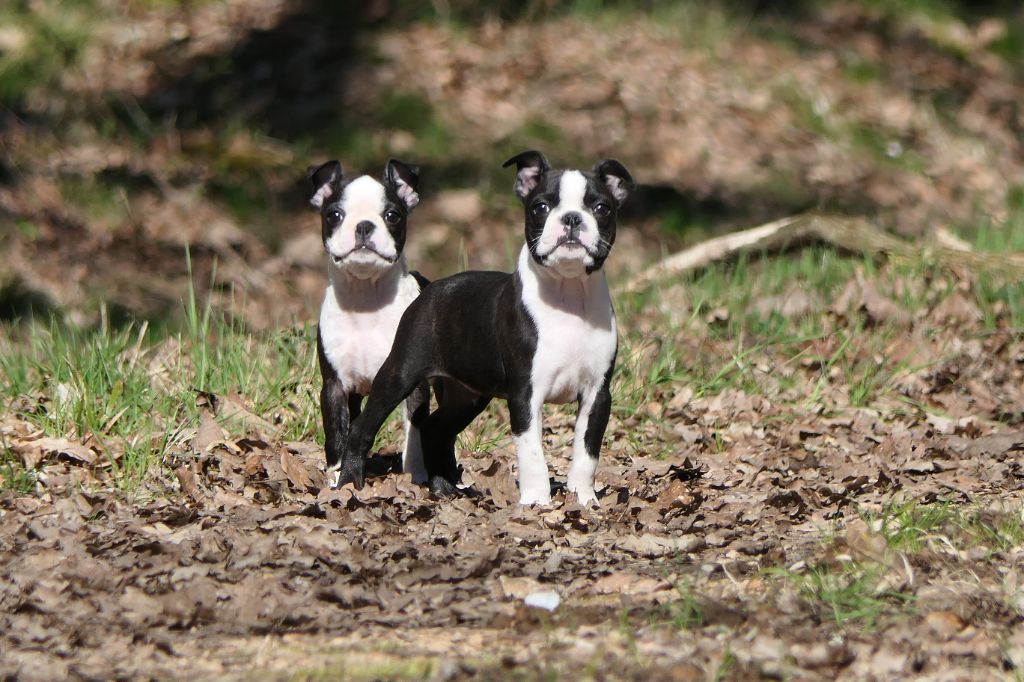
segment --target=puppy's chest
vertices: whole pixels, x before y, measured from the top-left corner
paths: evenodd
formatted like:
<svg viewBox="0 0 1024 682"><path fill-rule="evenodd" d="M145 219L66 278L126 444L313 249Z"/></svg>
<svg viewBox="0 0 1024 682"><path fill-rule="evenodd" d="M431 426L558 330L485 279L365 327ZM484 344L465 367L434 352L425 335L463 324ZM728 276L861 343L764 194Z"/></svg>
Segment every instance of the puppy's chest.
<svg viewBox="0 0 1024 682"><path fill-rule="evenodd" d="M332 288L328 286L320 316L320 332L326 356L342 384L345 391L351 393L367 394L374 378L391 350L398 324L405 309L419 294L419 286L413 277L407 277L401 284L397 295L394 299L378 309L349 309L345 304L344 296L338 297Z"/></svg>
<svg viewBox="0 0 1024 682"><path fill-rule="evenodd" d="M545 402L554 403L570 402L599 388L614 358L617 346L616 328L610 299L604 298L589 302L587 309L568 311L533 301L527 307L537 327L537 345L532 365L531 378L535 389L543 394Z"/></svg>

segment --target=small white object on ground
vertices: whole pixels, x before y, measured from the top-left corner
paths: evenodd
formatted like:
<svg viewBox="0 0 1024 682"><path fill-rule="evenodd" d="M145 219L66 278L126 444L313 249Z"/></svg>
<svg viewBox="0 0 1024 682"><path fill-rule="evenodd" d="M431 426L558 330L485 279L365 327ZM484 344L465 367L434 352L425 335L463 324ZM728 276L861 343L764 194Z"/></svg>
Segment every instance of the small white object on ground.
<svg viewBox="0 0 1024 682"><path fill-rule="evenodd" d="M557 608L560 603L560 597L558 593L552 590L546 590L529 593L524 599L524 603L528 606L539 608L552 612Z"/></svg>

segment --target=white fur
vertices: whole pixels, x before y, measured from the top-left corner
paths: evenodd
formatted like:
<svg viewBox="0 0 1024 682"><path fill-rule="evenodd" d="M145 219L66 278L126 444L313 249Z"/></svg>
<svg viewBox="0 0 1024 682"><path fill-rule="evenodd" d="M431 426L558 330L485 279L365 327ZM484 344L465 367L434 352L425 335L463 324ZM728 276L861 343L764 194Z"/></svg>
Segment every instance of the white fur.
<svg viewBox="0 0 1024 682"><path fill-rule="evenodd" d="M378 269L375 279L352 274L349 268L329 261L330 285L326 290L320 316L320 333L326 357L338 375L345 393L368 394L373 380L390 351L400 318L408 305L420 294L420 284L408 272L403 256L385 269ZM419 433L411 424L406 411L405 428L405 446L403 450L403 470L412 473L417 484L427 481ZM328 472L332 483L336 485L338 472Z"/></svg>
<svg viewBox="0 0 1024 682"><path fill-rule="evenodd" d="M542 448L541 423L539 417L535 417L527 431L512 437L516 451L519 476L520 504L524 505L537 504L545 505L550 504L550 484L547 466Z"/></svg>
<svg viewBox="0 0 1024 682"><path fill-rule="evenodd" d="M628 191L624 184L623 178L611 175L606 175L604 179L606 186L620 206L628 196Z"/></svg>
<svg viewBox="0 0 1024 682"><path fill-rule="evenodd" d="M411 474L413 482L420 484L425 483L430 479L425 464L421 438L419 430L411 425L411 414L407 402L404 408L404 428L405 438L403 448L403 471Z"/></svg>
<svg viewBox="0 0 1024 682"><path fill-rule="evenodd" d="M396 192L398 196L405 204L408 209L414 208L419 202L419 195L410 185L403 181L400 177L395 177Z"/></svg>
<svg viewBox="0 0 1024 682"><path fill-rule="evenodd" d="M386 204L385 188L379 181L369 176L361 176L346 186L339 202L339 207L344 215L342 222L336 228L326 243L327 250L336 263L352 265L352 274L365 279L372 277L375 270L388 266L397 258L397 247L382 217ZM371 249L356 249L356 226L366 220L376 226L366 243Z"/></svg>
<svg viewBox="0 0 1024 682"><path fill-rule="evenodd" d="M584 505L597 504L596 494L594 488L594 483L597 465L597 459L586 453L585 436L597 391L596 388L583 395L579 409L575 426L572 461L567 476L567 488L571 491L576 493L580 503Z"/></svg>
<svg viewBox="0 0 1024 682"><path fill-rule="evenodd" d="M324 202L332 196L333 190L328 182L319 188L310 199L310 204L315 208L319 209L323 206Z"/></svg>
<svg viewBox="0 0 1024 682"><path fill-rule="evenodd" d="M578 170L569 170L564 172L559 181L559 204L551 208L535 250L541 257L550 255L552 265L568 269L562 274L571 277L579 277L586 268L594 264L594 259L587 251L594 251L597 247L600 237L596 219L584 203L587 186L587 178ZM556 246L558 240L570 230L562 221L563 217L573 211L582 217L578 239L586 248L573 245ZM576 263L575 269L570 265Z"/></svg>
<svg viewBox="0 0 1024 682"><path fill-rule="evenodd" d="M603 270L574 277L564 277L558 269L538 265L525 246L518 260L518 270L523 286L523 303L537 327L537 348L531 369L532 401L530 427L515 440L520 463L520 490L523 503L535 502L540 485L547 486L547 468L536 465L535 450L539 452L543 403L565 403L580 398L580 408L577 420L573 458L567 485L586 503L596 502L593 486L596 463L585 451L583 439L596 395L602 386L616 350L617 334L610 294Z"/></svg>
<svg viewBox="0 0 1024 682"><path fill-rule="evenodd" d="M520 198L524 198L536 187L538 179L541 174L541 168L532 166L520 169L517 173L517 179L514 186L514 190Z"/></svg>

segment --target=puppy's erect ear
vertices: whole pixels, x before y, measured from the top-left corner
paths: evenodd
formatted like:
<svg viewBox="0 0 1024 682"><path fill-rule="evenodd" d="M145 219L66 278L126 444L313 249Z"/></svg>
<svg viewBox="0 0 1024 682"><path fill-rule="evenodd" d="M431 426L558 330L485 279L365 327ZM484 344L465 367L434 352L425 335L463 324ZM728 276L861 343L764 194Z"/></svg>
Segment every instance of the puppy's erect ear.
<svg viewBox="0 0 1024 682"><path fill-rule="evenodd" d="M537 185L539 181L539 177L548 171L550 167L544 155L538 151L526 151L515 156L506 161L502 167L508 167L515 164L518 170L517 179L514 186L514 190L521 199L525 199Z"/></svg>
<svg viewBox="0 0 1024 682"><path fill-rule="evenodd" d="M322 208L329 199L338 194L343 175L342 165L336 160L332 160L318 167L310 166L307 172L313 187L313 193L308 203L316 209Z"/></svg>
<svg viewBox="0 0 1024 682"><path fill-rule="evenodd" d="M419 195L416 190L419 180L419 168L405 164L392 158L387 164L384 175L385 185L392 189L403 202L410 211L419 203Z"/></svg>
<svg viewBox="0 0 1024 682"><path fill-rule="evenodd" d="M616 201L620 207L636 185L629 171L618 161L613 159L607 159L598 162L595 166L593 171L604 183Z"/></svg>

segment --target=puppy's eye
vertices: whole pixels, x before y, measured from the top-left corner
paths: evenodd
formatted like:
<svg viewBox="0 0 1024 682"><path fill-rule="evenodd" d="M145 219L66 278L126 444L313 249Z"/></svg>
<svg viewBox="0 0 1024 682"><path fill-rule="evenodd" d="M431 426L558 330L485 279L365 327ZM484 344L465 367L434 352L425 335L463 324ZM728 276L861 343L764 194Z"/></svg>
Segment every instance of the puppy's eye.
<svg viewBox="0 0 1024 682"><path fill-rule="evenodd" d="M395 225L399 223L401 219L400 215L397 211L393 210L388 210L383 215L385 222L390 225Z"/></svg>
<svg viewBox="0 0 1024 682"><path fill-rule="evenodd" d="M595 216L602 217L607 217L611 212L611 207L606 203L602 202L595 205L592 210Z"/></svg>
<svg viewBox="0 0 1024 682"><path fill-rule="evenodd" d="M534 205L532 209L534 216L541 218L545 217L550 211L550 207L545 203L541 202Z"/></svg>
<svg viewBox="0 0 1024 682"><path fill-rule="evenodd" d="M331 210L326 213L325 218L327 223L332 225L340 223L342 219L342 214L339 210Z"/></svg>

